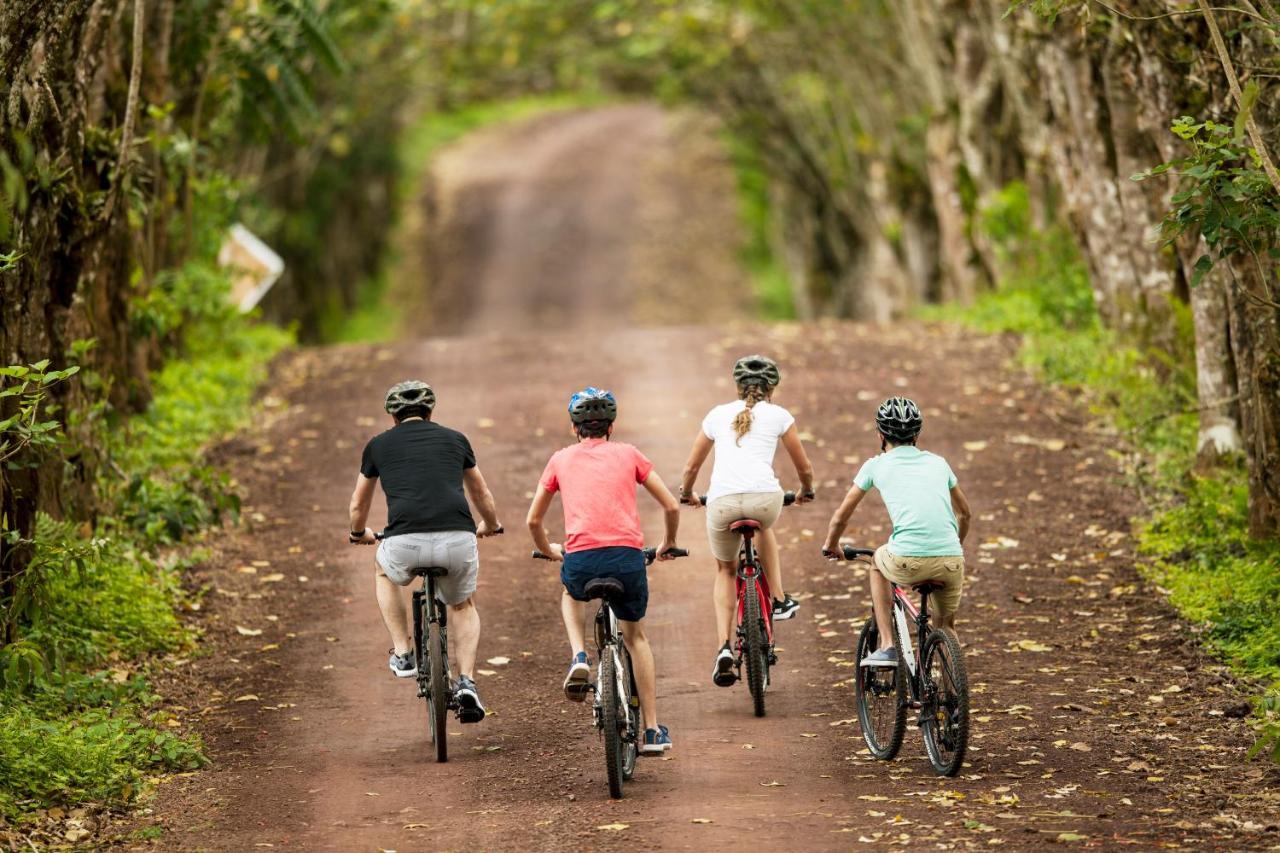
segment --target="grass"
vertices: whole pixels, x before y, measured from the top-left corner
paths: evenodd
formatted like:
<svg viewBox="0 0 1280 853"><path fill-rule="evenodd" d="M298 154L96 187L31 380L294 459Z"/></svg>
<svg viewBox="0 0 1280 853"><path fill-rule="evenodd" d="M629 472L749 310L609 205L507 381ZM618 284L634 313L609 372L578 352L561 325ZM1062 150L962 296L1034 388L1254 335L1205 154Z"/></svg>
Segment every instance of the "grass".
<svg viewBox="0 0 1280 853"><path fill-rule="evenodd" d="M238 512L238 499L228 478L200 461L208 444L244 425L254 411L253 396L266 377L269 360L293 340L289 332L253 322L224 307L226 300L185 324L184 349L152 377L153 401L146 413L121 421L100 408L78 424L77 429L98 429L110 463L97 488L102 511L95 526L39 519L31 565L22 576L9 618L16 628L17 640L0 648L0 822L20 822L35 809L86 804L117 808L135 801L155 772L189 770L204 763L198 738L184 734L146 687L145 672L165 654L188 648L193 640L175 614L183 596L180 575L196 554L177 559L174 545Z"/></svg>
<svg viewBox="0 0 1280 853"><path fill-rule="evenodd" d="M401 204L413 203L437 153L446 146L477 130L512 123L535 115L599 104L603 96L567 93L536 96L472 104L449 112L424 114L404 131L399 145L400 175L397 191ZM336 306L321 320L321 339L337 343L381 343L394 339L400 333L399 318L404 311L389 303L391 290L389 281L397 261L393 250L380 269L360 285L357 309L347 312Z"/></svg>
<svg viewBox="0 0 1280 853"><path fill-rule="evenodd" d="M1144 513L1134 520L1143 574L1167 592L1170 602L1186 619L1202 626L1207 647L1241 674L1272 685L1259 700L1260 745L1280 761L1280 555L1280 541L1251 541L1247 535L1247 481L1242 462L1226 463L1207 476L1195 471L1197 426L1190 320L1184 308L1175 306L1175 353L1139 350L1103 327L1094 310L1087 271L1065 231L1034 232L1027 224L1025 190L1014 184L984 210L978 222L1001 248L1003 276L997 289L980 297L972 306L934 306L923 312L927 319L957 322L988 333L1014 332L1021 336L1020 361L1047 382L1080 390L1094 412L1114 430L1130 480L1146 499Z"/></svg>

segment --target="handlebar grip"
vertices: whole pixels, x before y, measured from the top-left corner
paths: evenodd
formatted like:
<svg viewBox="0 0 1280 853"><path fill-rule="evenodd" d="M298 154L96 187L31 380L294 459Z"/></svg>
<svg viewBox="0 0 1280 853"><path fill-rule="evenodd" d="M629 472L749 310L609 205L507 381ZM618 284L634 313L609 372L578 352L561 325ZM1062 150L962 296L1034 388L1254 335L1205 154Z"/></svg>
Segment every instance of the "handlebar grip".
<svg viewBox="0 0 1280 853"><path fill-rule="evenodd" d="M701 506L706 506L708 502L706 495L699 495L699 502Z"/></svg>
<svg viewBox="0 0 1280 853"><path fill-rule="evenodd" d="M843 556L848 560L852 560L861 557L874 557L874 550L870 549L851 547L853 546L842 546Z"/></svg>
<svg viewBox="0 0 1280 853"><path fill-rule="evenodd" d="M375 539L382 541L385 537L385 532L375 532Z"/></svg>
<svg viewBox="0 0 1280 853"><path fill-rule="evenodd" d="M646 564L652 564L657 557L657 548L645 548L642 552L645 558ZM666 553L676 558L689 556L690 552L686 549L680 548L671 548Z"/></svg>
<svg viewBox="0 0 1280 853"><path fill-rule="evenodd" d="M531 558L535 559L546 560L550 561L553 559L535 548L531 553Z"/></svg>

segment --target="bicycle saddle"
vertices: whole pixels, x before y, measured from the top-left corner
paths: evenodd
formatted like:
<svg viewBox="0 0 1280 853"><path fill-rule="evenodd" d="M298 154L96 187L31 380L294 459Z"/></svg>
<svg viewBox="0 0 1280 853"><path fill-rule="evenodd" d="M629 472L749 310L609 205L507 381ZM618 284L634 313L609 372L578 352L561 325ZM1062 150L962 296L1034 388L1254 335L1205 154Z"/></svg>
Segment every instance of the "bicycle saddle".
<svg viewBox="0 0 1280 853"><path fill-rule="evenodd" d="M446 576L448 573L448 569L444 567L414 567L411 571L411 575L419 577L423 576L438 577Z"/></svg>
<svg viewBox="0 0 1280 853"><path fill-rule="evenodd" d="M596 599L601 598L611 601L622 598L625 593L625 588L622 582L615 578L607 577L603 578L595 578L587 582L584 589L584 593L588 599Z"/></svg>
<svg viewBox="0 0 1280 853"><path fill-rule="evenodd" d="M751 530L756 530L760 529L762 525L759 521L752 519L743 519L731 523L729 527L730 531L738 531L746 529Z"/></svg>
<svg viewBox="0 0 1280 853"><path fill-rule="evenodd" d="M929 592L931 593L945 588L946 584L942 581L931 579L910 585L912 589L920 593Z"/></svg>

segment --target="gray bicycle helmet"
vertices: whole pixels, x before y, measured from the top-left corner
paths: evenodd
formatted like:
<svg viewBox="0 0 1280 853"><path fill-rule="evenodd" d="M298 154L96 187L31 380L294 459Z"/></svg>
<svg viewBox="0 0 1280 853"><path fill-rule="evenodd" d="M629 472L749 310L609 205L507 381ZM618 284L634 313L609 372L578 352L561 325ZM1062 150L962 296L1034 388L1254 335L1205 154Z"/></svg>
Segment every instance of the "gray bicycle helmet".
<svg viewBox="0 0 1280 853"><path fill-rule="evenodd" d="M428 411L432 411L436 403L436 398L433 389L425 382L418 380L409 380L395 384L388 390L385 401L385 408L388 413L395 416L409 407L425 407Z"/></svg>
<svg viewBox="0 0 1280 853"><path fill-rule="evenodd" d="M876 419L877 428L888 439L896 443L906 443L912 441L921 431L923 418L919 408L912 400L904 397L891 397L882 403L877 410Z"/></svg>
<svg viewBox="0 0 1280 853"><path fill-rule="evenodd" d="M733 378L736 385L741 386L749 384L763 385L770 389L776 387L780 382L780 373L777 363L771 358L758 354L741 357L735 364L733 370Z"/></svg>
<svg viewBox="0 0 1280 853"><path fill-rule="evenodd" d="M589 386L581 391L574 393L568 405L568 410L573 424L580 424L590 421L602 421L613 422L617 416L617 406L615 397L610 391Z"/></svg>

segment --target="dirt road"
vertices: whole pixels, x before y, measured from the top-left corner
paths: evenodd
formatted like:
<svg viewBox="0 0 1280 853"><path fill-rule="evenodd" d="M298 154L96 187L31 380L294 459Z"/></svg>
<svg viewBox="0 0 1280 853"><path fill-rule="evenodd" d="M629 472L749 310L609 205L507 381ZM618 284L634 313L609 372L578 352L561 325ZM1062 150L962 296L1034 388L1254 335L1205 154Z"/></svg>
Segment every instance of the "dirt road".
<svg viewBox="0 0 1280 853"><path fill-rule="evenodd" d="M213 769L163 784L146 824L163 828L157 846L187 849L459 850L464 849L846 849L861 841L1026 848L1056 843L1261 847L1277 843L1276 771L1243 759L1250 738L1239 716L1244 694L1198 652L1193 635L1135 579L1127 531L1133 499L1118 487L1106 444L1072 402L1003 369L1010 345L922 327L706 325L736 313L733 207L728 174L713 154L692 170L679 153L693 143L653 107L631 106L557 116L483 135L441 161L451 291L458 333L386 347L306 350L285 363L266 421L222 451L249 491L248 524L203 569L205 655L177 667L165 690L183 703L183 724L204 733ZM651 569L650 629L659 667L661 712L676 744L668 759L643 761L623 802L607 800L601 751L586 708L564 702L559 687L566 661L554 568L529 561L522 520L545 457L569 440L563 406L569 391L588 383L614 388L621 402L616 438L638 444L672 482L704 411L732 396L726 375L734 357L755 349L778 355L785 375L777 400L797 414L820 476L820 501L787 512L781 526L788 586L804 601L799 618L779 627L781 652L766 719L752 718L745 689L713 687L712 571L699 512L684 514L681 540L696 556ZM950 458L977 511L960 629L970 668L976 731L970 761L958 779L935 779L914 730L895 763L870 761L853 720L851 650L867 608L865 575L818 558L818 538L855 465L875 451L869 413L887 393L910 393L926 407L925 445ZM372 551L345 545L345 510L363 442L385 425L379 404L385 387L406 376L424 376L438 389L438 420L470 434L509 533L482 544L482 693L492 713L480 726L454 727L447 766L428 758L423 704L385 669L387 641L373 602ZM878 503L859 512L854 529L869 544L889 531ZM658 306L635 290L656 267L670 290ZM656 533L657 513L642 505L648 531ZM685 325L642 326L676 317Z"/></svg>

